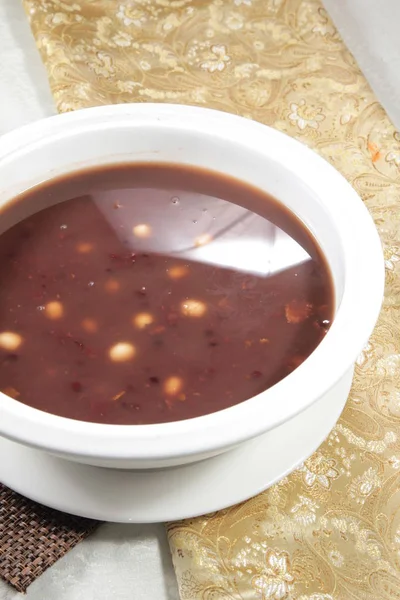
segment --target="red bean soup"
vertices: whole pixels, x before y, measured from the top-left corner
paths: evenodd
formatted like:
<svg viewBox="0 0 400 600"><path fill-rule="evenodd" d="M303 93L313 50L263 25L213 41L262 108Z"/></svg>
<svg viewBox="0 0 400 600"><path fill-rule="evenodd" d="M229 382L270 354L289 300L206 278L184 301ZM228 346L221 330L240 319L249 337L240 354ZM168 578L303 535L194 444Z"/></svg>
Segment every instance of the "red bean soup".
<svg viewBox="0 0 400 600"><path fill-rule="evenodd" d="M268 194L235 179L191 167L150 163L109 166L77 172L37 186L15 199L1 213L2 222L12 225L0 238L0 390L17 401L56 415L91 422L114 424L148 424L182 420L211 413L247 400L279 382L301 364L324 338L334 315L334 291L329 267L313 236L297 218Z"/></svg>

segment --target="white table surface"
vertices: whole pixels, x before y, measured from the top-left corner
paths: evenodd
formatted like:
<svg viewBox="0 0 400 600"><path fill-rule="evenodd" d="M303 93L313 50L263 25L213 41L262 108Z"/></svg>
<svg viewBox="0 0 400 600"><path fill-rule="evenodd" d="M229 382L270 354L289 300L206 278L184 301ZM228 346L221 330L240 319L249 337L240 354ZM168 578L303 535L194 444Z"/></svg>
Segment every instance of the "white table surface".
<svg viewBox="0 0 400 600"><path fill-rule="evenodd" d="M0 600L109 600L113 598L120 600L179 600L176 582L163 525L149 525L131 526L107 524L70 552L30 586L26 597L17 593L10 587L0 580ZM400 128L400 43L400 0L324 0L325 5L336 23L346 43L353 53L394 123ZM45 71L38 54L19 0L0 0L0 134L25 123L55 113Z"/></svg>
<svg viewBox="0 0 400 600"><path fill-rule="evenodd" d="M400 129L400 0L323 0L325 6L336 25L344 41L353 54L373 90L397 129Z"/></svg>

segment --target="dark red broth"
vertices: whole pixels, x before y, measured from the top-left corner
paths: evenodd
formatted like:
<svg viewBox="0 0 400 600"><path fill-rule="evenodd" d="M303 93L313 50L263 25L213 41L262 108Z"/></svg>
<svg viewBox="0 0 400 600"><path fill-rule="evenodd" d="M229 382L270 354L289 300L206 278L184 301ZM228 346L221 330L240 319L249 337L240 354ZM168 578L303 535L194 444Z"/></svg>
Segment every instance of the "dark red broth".
<svg viewBox="0 0 400 600"><path fill-rule="evenodd" d="M312 236L294 215L265 193L237 180L189 167L155 164L109 166L80 172L31 189L4 209L1 215L4 224L34 211L41 210L17 223L0 236L0 390L23 403L54 414L80 420L116 424L145 424L180 420L207 414L239 403L267 389L292 372L311 354L326 334L333 316L334 296L331 276L326 261Z"/></svg>

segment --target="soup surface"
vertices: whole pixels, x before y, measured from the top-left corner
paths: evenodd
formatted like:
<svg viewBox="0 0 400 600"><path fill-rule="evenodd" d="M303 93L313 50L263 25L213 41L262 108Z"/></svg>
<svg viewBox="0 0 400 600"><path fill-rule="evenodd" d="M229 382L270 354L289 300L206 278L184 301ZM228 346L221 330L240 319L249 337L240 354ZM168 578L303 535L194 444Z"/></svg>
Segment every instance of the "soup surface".
<svg viewBox="0 0 400 600"><path fill-rule="evenodd" d="M155 164L124 165L85 170L32 189L12 202L1 214L2 222L11 224L28 215L0 236L0 390L23 403L54 414L79 420L115 424L145 424L180 420L211 413L249 399L286 377L310 355L325 335L333 318L334 296L330 271L314 239L297 218L264 192L233 179L189 167Z"/></svg>

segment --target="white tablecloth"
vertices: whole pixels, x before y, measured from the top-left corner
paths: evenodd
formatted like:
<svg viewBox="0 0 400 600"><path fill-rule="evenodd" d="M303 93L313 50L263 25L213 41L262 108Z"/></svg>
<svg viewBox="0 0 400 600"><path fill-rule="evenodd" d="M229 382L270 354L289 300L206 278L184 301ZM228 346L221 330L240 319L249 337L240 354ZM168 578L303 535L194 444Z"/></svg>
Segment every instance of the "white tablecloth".
<svg viewBox="0 0 400 600"><path fill-rule="evenodd" d="M178 600L178 593L163 525L131 526L107 524L61 559L29 588L26 600ZM400 34L400 0L323 0L341 33L395 124L400 128ZM44 69L38 54L19 0L0 0L0 134L20 125L55 112ZM0 600L15 600L25 598L0 581Z"/></svg>
<svg viewBox="0 0 400 600"><path fill-rule="evenodd" d="M344 41L353 54L379 100L385 109L395 126L400 130L400 0L323 0L325 6L336 25Z"/></svg>

